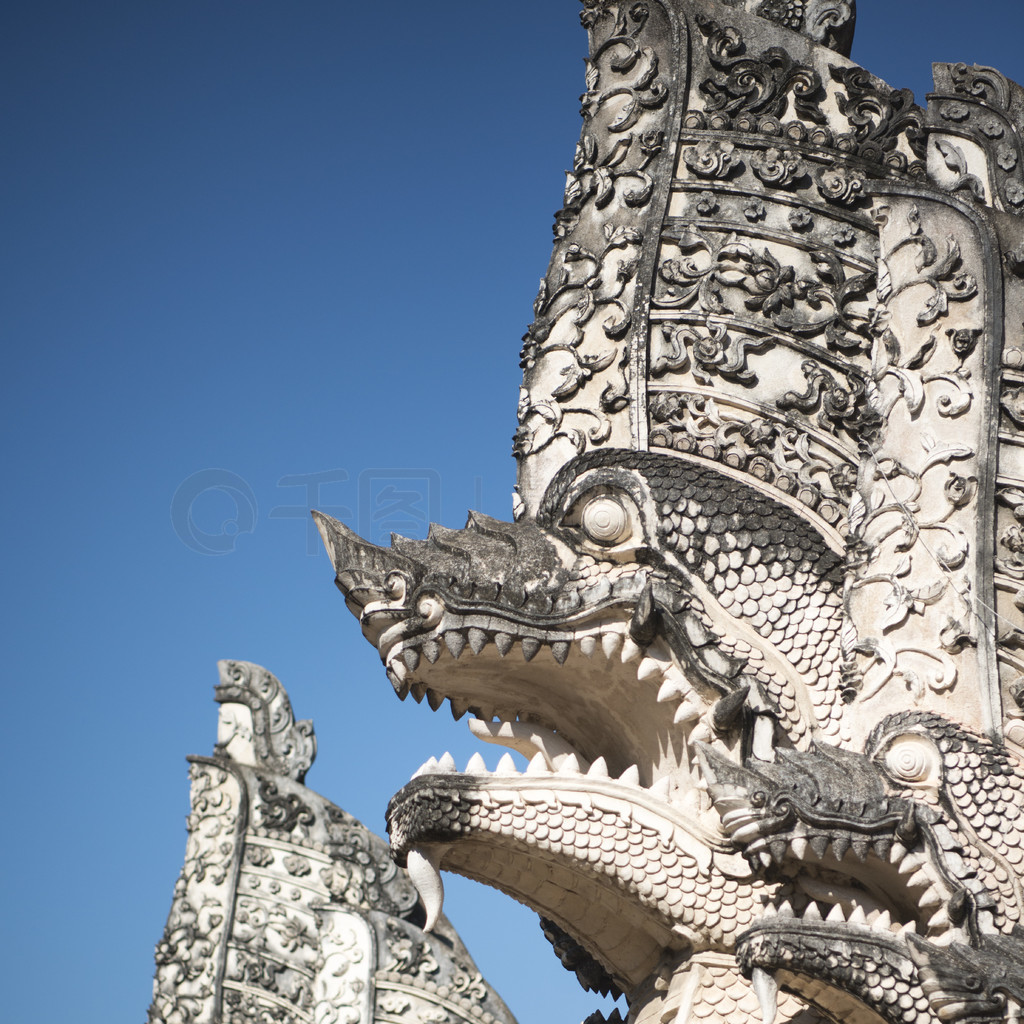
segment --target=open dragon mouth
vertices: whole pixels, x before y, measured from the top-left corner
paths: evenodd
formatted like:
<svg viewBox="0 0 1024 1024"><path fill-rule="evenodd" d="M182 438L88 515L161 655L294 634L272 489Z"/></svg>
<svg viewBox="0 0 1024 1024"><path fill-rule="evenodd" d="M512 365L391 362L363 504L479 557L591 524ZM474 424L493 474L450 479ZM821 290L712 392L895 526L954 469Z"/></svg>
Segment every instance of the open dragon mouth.
<svg viewBox="0 0 1024 1024"><path fill-rule="evenodd" d="M577 937L620 987L629 989L653 970L666 950L687 952L729 943L731 935L756 921L767 898L764 885L754 880L747 864L733 853L719 832L707 828L669 802L669 779L643 787L635 764L613 779L600 756L583 769L575 753L562 751L549 761L550 752L538 751L522 774L506 752L493 773L487 772L482 756L475 753L463 773L457 772L450 755L428 761L393 799L387 812L394 856L405 861L428 909L428 927L440 913L443 890L439 872L442 867L497 886Z"/></svg>

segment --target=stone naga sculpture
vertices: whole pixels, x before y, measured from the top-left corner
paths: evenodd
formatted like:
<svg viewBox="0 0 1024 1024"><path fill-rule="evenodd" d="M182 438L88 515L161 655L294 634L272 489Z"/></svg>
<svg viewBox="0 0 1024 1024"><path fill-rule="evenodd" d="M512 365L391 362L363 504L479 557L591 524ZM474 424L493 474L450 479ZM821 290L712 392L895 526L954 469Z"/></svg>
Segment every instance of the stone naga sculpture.
<svg viewBox="0 0 1024 1024"><path fill-rule="evenodd" d="M376 548L327 516L316 515L342 591L399 695L472 715L472 732L530 758L522 774L506 756L491 773L477 755L461 773L449 756L430 760L388 808L392 848L421 890L431 923L441 909L440 867L490 883L539 911L560 956L591 987L625 992L633 1024L699 1021L1014 1021L1024 1005L1024 817L1024 665L1021 654L1024 596L1024 90L990 68L938 64L927 110L846 59L854 22L852 1L584 0L583 22L590 36L581 138L555 227L555 248L523 346L515 522L471 514L466 527Z"/></svg>
<svg viewBox="0 0 1024 1024"><path fill-rule="evenodd" d="M218 664L218 741L212 757L189 757L191 786L186 855L164 934L156 948L156 974L148 1024L371 1024L401 1019L458 1024L515 1024L514 1018L480 974L452 926L443 918L437 919L433 936L422 932L426 912L406 873L392 863L385 843L347 813L302 784L317 750L311 721L295 721L288 696L278 679L260 665L224 660Z"/></svg>

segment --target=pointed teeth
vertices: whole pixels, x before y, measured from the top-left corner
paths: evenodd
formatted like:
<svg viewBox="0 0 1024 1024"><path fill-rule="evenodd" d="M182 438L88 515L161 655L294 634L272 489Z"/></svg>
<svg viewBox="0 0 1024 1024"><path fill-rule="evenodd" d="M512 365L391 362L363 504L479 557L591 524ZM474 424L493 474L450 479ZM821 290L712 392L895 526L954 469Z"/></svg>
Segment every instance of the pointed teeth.
<svg viewBox="0 0 1024 1024"><path fill-rule="evenodd" d="M400 677L389 668L386 673L396 693L400 700L405 700L410 691L410 681L398 678Z"/></svg>
<svg viewBox="0 0 1024 1024"><path fill-rule="evenodd" d="M436 758L432 756L429 760L422 765L415 771L412 777L414 779L422 775L430 774L434 774L438 772L438 762Z"/></svg>
<svg viewBox="0 0 1024 1024"><path fill-rule="evenodd" d="M454 720L459 721L466 713L469 709L469 705L467 701L461 700L454 698L449 698L451 713Z"/></svg>
<svg viewBox="0 0 1024 1024"><path fill-rule="evenodd" d="M777 906L777 915L781 918L794 918L795 914L791 902L788 900L784 900Z"/></svg>
<svg viewBox="0 0 1024 1024"><path fill-rule="evenodd" d="M621 661L623 664L634 661L642 655L642 650L631 637L624 637L620 654Z"/></svg>
<svg viewBox="0 0 1024 1024"><path fill-rule="evenodd" d="M931 907L941 905L944 901L941 894L935 885L931 885L918 899L919 905L923 907Z"/></svg>
<svg viewBox="0 0 1024 1024"><path fill-rule="evenodd" d="M867 925L867 917L864 908L859 904L855 904L852 909L847 921L851 924Z"/></svg>
<svg viewBox="0 0 1024 1024"><path fill-rule="evenodd" d="M650 788L651 794L660 799L668 801L672 787L672 781L671 776L666 775L654 783Z"/></svg>
<svg viewBox="0 0 1024 1024"><path fill-rule="evenodd" d="M803 914L803 920L806 921L818 922L822 921L820 911L816 903L812 900L807 906Z"/></svg>
<svg viewBox="0 0 1024 1024"><path fill-rule="evenodd" d="M522 640L522 651L525 662L530 662L540 649L541 645L540 641L531 637L527 637Z"/></svg>
<svg viewBox="0 0 1024 1024"><path fill-rule="evenodd" d="M467 764L465 771L466 774L486 774L487 770L485 762L482 756L479 752L475 752L471 757Z"/></svg>
<svg viewBox="0 0 1024 1024"><path fill-rule="evenodd" d="M682 695L678 681L670 677L666 677L660 687L657 697L657 702L662 703L678 698ZM644 659L648 661L653 659Z"/></svg>
<svg viewBox="0 0 1024 1024"><path fill-rule="evenodd" d="M661 661L655 658L647 657L642 659L637 669L637 676L638 680L643 681L653 678L658 678L662 677L667 663Z"/></svg>
<svg viewBox="0 0 1024 1024"><path fill-rule="evenodd" d="M618 781L623 784L631 786L639 787L640 783L638 766L634 764L628 767L620 776Z"/></svg>
<svg viewBox="0 0 1024 1024"><path fill-rule="evenodd" d="M423 654L427 659L430 664L434 664L440 655L441 647L437 640L432 639L424 641L421 645L421 650Z"/></svg>
<svg viewBox="0 0 1024 1024"><path fill-rule="evenodd" d="M825 919L826 922L835 923L845 923L846 919L841 904L837 903L831 909Z"/></svg>
<svg viewBox="0 0 1024 1024"><path fill-rule="evenodd" d="M590 766L587 773L588 777L595 778L609 778L609 774L605 758L600 755Z"/></svg>
<svg viewBox="0 0 1024 1024"><path fill-rule="evenodd" d="M428 688L426 691L426 696L428 704L433 711L437 711L445 700L444 695Z"/></svg>
<svg viewBox="0 0 1024 1024"><path fill-rule="evenodd" d="M891 916L889 910L883 910L875 919L870 922L872 930L882 932L890 932L892 927Z"/></svg>
<svg viewBox="0 0 1024 1024"><path fill-rule="evenodd" d="M469 645L473 653L478 656L487 644L489 639L487 633L476 627L470 627L467 631L467 637Z"/></svg>
<svg viewBox="0 0 1024 1024"><path fill-rule="evenodd" d="M947 910L945 906L940 906L933 916L928 920L928 928L933 930L940 929L945 929L949 927L951 923Z"/></svg>
<svg viewBox="0 0 1024 1024"><path fill-rule="evenodd" d="M545 755L541 752L537 752L531 759L527 767L525 774L529 776L550 774L550 769Z"/></svg>
<svg viewBox="0 0 1024 1024"><path fill-rule="evenodd" d="M402 652L402 659L407 668L411 671L415 671L418 667L420 660L420 655L419 651L411 647L407 647Z"/></svg>
<svg viewBox="0 0 1024 1024"><path fill-rule="evenodd" d="M445 752L438 762L438 772L443 773L457 773L457 768L453 757L450 752Z"/></svg>
<svg viewBox="0 0 1024 1024"><path fill-rule="evenodd" d="M699 719L701 713L700 709L693 704L688 702L684 702L677 707L673 720L674 724L688 724Z"/></svg>
<svg viewBox="0 0 1024 1024"><path fill-rule="evenodd" d="M916 873L925 862L925 856L915 852L910 852L905 855L898 865L897 870L902 875L906 875Z"/></svg>
<svg viewBox="0 0 1024 1024"><path fill-rule="evenodd" d="M927 871L922 868L918 870L907 880L906 885L911 888L923 886L931 887L931 878Z"/></svg>
<svg viewBox="0 0 1024 1024"><path fill-rule="evenodd" d="M889 859L890 863L895 864L900 863L907 855L907 849L901 844L897 842L894 842L889 851Z"/></svg>
<svg viewBox="0 0 1024 1024"><path fill-rule="evenodd" d="M443 638L446 645L453 658L458 659L465 648L467 642L466 637L462 632L455 630L449 630L443 634Z"/></svg>
<svg viewBox="0 0 1024 1024"><path fill-rule="evenodd" d="M778 986L774 975L756 966L751 973L751 983L758 1000L762 1016L762 1024L774 1024L777 1014L777 1004Z"/></svg>
<svg viewBox="0 0 1024 1024"><path fill-rule="evenodd" d="M500 776L510 776L519 774L514 761L510 753L506 752L499 761L494 774Z"/></svg>
<svg viewBox="0 0 1024 1024"><path fill-rule="evenodd" d="M423 928L423 932L430 932L437 922L443 909L444 889L439 870L441 850L433 849L428 851L413 847L407 854L407 869L411 880L422 900L426 913L426 921Z"/></svg>
<svg viewBox="0 0 1024 1024"><path fill-rule="evenodd" d="M498 650L501 657L505 656L514 644L514 637L508 633L502 632L497 632L494 637L495 646Z"/></svg>
<svg viewBox="0 0 1024 1024"><path fill-rule="evenodd" d="M596 651L597 647L597 637L593 635L586 635L580 639L580 650L588 658L592 657Z"/></svg>
<svg viewBox="0 0 1024 1024"><path fill-rule="evenodd" d="M564 664L568 656L570 649L570 641L558 640L560 641L554 641L550 644L552 655L558 664Z"/></svg>
<svg viewBox="0 0 1024 1024"><path fill-rule="evenodd" d="M578 775L582 774L578 758L573 752L559 759L557 769L557 773L561 775Z"/></svg>
<svg viewBox="0 0 1024 1024"><path fill-rule="evenodd" d="M911 934L916 934L916 922L911 921L901 926L897 934L901 937L905 937Z"/></svg>
<svg viewBox="0 0 1024 1024"><path fill-rule="evenodd" d="M797 837L791 840L790 846L795 857L802 860L806 859L806 855L809 845L807 839L803 837Z"/></svg>
<svg viewBox="0 0 1024 1024"><path fill-rule="evenodd" d="M421 703L426 691L426 684L421 682L411 684L410 688L410 692L416 702L417 703Z"/></svg>
<svg viewBox="0 0 1024 1024"><path fill-rule="evenodd" d="M397 678L399 682L406 680L408 673L408 669L404 662L396 659L392 661L388 667L390 672Z"/></svg>
<svg viewBox="0 0 1024 1024"><path fill-rule="evenodd" d="M601 635L601 642L602 650L606 658L611 659L618 651L622 643L622 635L615 632L608 632Z"/></svg>

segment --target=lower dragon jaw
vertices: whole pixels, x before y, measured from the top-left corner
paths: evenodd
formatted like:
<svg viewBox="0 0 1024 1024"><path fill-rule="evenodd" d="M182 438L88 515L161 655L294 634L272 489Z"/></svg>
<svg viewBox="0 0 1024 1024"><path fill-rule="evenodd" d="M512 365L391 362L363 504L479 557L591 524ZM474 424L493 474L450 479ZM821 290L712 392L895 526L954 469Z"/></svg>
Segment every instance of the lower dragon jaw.
<svg viewBox="0 0 1024 1024"><path fill-rule="evenodd" d="M518 773L507 753L494 774L480 774L481 759L475 754L466 773L456 773L449 755L432 764L394 797L387 813L394 857L407 862L431 924L439 917L443 895L439 870L451 870L501 889L555 923L584 946L620 988L628 992L654 969L667 949L680 955L705 948L730 948L736 934L756 921L768 896L764 885L751 879L747 866L727 849L720 836L683 817L658 794L640 785L633 771L611 780L600 768L583 775L571 755L558 772L550 771L539 752L525 773Z"/></svg>

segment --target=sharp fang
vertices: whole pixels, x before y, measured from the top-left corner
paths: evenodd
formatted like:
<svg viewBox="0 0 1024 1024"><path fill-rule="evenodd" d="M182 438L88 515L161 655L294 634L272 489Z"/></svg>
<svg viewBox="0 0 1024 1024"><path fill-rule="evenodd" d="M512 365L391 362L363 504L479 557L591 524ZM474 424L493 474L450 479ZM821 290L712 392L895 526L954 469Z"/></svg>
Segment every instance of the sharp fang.
<svg viewBox="0 0 1024 1024"><path fill-rule="evenodd" d="M445 699L444 695L428 688L426 691L426 699L432 711L437 711Z"/></svg>
<svg viewBox="0 0 1024 1024"><path fill-rule="evenodd" d="M670 677L664 680L659 689L657 697L657 702L662 703L678 698L682 695L681 689L677 680Z"/></svg>
<svg viewBox="0 0 1024 1024"><path fill-rule="evenodd" d="M809 843L805 837L796 837L791 840L790 844L794 855L801 860L805 859Z"/></svg>
<svg viewBox="0 0 1024 1024"><path fill-rule="evenodd" d="M414 779L422 775L437 773L438 769L438 762L436 758L432 756L430 759L418 768L412 777Z"/></svg>
<svg viewBox="0 0 1024 1024"><path fill-rule="evenodd" d="M672 784L671 776L666 775L653 784L650 789L651 794L660 799L668 800L671 792Z"/></svg>
<svg viewBox="0 0 1024 1024"><path fill-rule="evenodd" d="M437 769L439 773L457 773L457 767L453 757L450 752L445 752L439 761Z"/></svg>
<svg viewBox="0 0 1024 1024"><path fill-rule="evenodd" d="M663 674L664 663L654 658L648 657L642 660L637 670L637 676L638 680L643 681L656 677L661 677Z"/></svg>
<svg viewBox="0 0 1024 1024"><path fill-rule="evenodd" d="M581 652L588 658L593 656L597 648L597 638L593 635L588 635L581 638L580 643Z"/></svg>
<svg viewBox="0 0 1024 1024"><path fill-rule="evenodd" d="M793 918L795 915L791 902L788 900L783 900L779 905L777 909L778 916L784 918Z"/></svg>
<svg viewBox="0 0 1024 1024"><path fill-rule="evenodd" d="M454 658L458 659L462 653L466 645L466 637L463 633L453 630L449 630L443 634L443 639L449 651Z"/></svg>
<svg viewBox="0 0 1024 1024"><path fill-rule="evenodd" d="M867 925L867 918L864 908L859 904L855 904L848 919L849 924Z"/></svg>
<svg viewBox="0 0 1024 1024"><path fill-rule="evenodd" d="M891 916L888 910L884 910L871 923L872 930L880 932L890 932L892 927Z"/></svg>
<svg viewBox="0 0 1024 1024"><path fill-rule="evenodd" d="M558 774L569 775L577 775L581 774L579 762L575 754L569 754L569 755L558 759L558 763L556 767Z"/></svg>
<svg viewBox="0 0 1024 1024"><path fill-rule="evenodd" d="M410 879L418 892L425 908L426 920L423 928L423 932L431 932L442 912L444 896L444 889L439 869L442 850L437 848L427 849L413 848L407 854L407 867Z"/></svg>
<svg viewBox="0 0 1024 1024"><path fill-rule="evenodd" d="M526 775L546 775L550 774L550 770L547 760L542 752L537 752L530 761L525 772Z"/></svg>
<svg viewBox="0 0 1024 1024"><path fill-rule="evenodd" d="M890 849L889 858L890 863L895 864L900 863L907 854L907 849L901 844L895 841Z"/></svg>
<svg viewBox="0 0 1024 1024"><path fill-rule="evenodd" d="M587 773L589 777L598 778L609 778L609 774L605 758L601 755L592 763Z"/></svg>
<svg viewBox="0 0 1024 1024"><path fill-rule="evenodd" d="M465 774L486 774L487 770L485 762L482 756L479 752L475 752L471 757L465 769Z"/></svg>
<svg viewBox="0 0 1024 1024"><path fill-rule="evenodd" d="M501 776L519 775L519 771L516 768L515 763L510 753L506 752L499 761L494 774Z"/></svg>
<svg viewBox="0 0 1024 1024"><path fill-rule="evenodd" d="M762 1024L774 1024L777 1012L777 1000L778 986L774 976L759 967L755 967L752 972L751 977L752 986L758 999L762 1015Z"/></svg>
<svg viewBox="0 0 1024 1024"><path fill-rule="evenodd" d="M614 632L608 632L601 635L601 642L603 653L607 659L611 659L619 649L622 643L622 638L621 634Z"/></svg>
<svg viewBox="0 0 1024 1024"><path fill-rule="evenodd" d="M618 781L623 784L638 787L640 786L638 766L634 764L628 767L620 776Z"/></svg>
<svg viewBox="0 0 1024 1024"><path fill-rule="evenodd" d="M700 709L691 703L687 702L679 705L674 715L673 724L687 724L699 719L701 713Z"/></svg>
<svg viewBox="0 0 1024 1024"><path fill-rule="evenodd" d="M846 919L841 904L836 903L826 917L826 922L837 923L845 923Z"/></svg>
<svg viewBox="0 0 1024 1024"><path fill-rule="evenodd" d="M807 921L818 922L822 920L820 912L816 902L812 900L812 901L808 903L803 915L803 920Z"/></svg>
<svg viewBox="0 0 1024 1024"><path fill-rule="evenodd" d="M524 755L527 759L531 759L538 751L544 754L550 768L554 770L559 758L569 754L576 753L571 745L552 731L531 723L511 721L503 721L495 723L489 721L471 720L469 726L471 733L478 739L510 748ZM583 766L585 762L577 753L577 760Z"/></svg>
<svg viewBox="0 0 1024 1024"><path fill-rule="evenodd" d="M623 642L620 657L622 663L627 663L632 661L641 656L642 650L631 637L626 637Z"/></svg>

